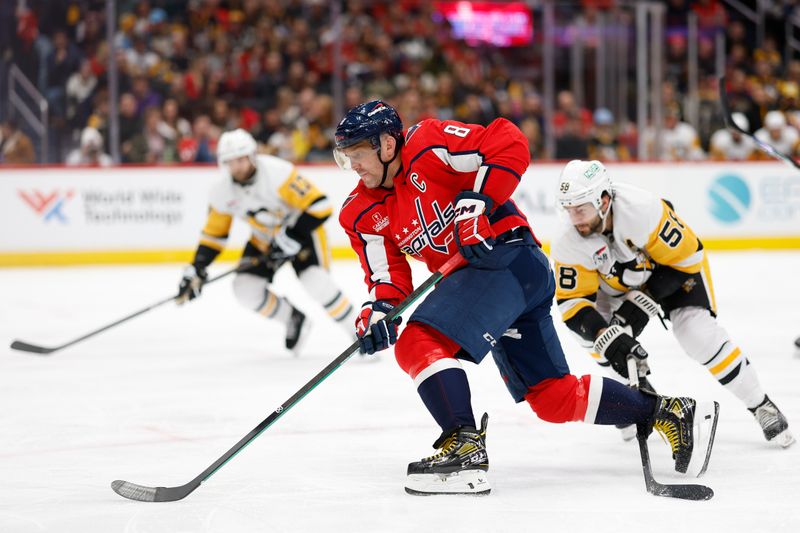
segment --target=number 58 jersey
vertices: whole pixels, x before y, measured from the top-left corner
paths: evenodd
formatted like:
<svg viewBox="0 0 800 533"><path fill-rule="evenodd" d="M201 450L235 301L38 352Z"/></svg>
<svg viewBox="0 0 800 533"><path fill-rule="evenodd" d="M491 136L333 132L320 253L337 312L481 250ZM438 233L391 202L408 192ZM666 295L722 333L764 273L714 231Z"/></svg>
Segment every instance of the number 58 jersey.
<svg viewBox="0 0 800 533"><path fill-rule="evenodd" d="M565 322L586 306L593 306L598 289L611 296L619 296L644 284L655 265L663 265L687 274L701 274L707 288L711 288L710 275L703 245L688 225L678 217L670 203L642 189L624 183L613 183L614 198L612 202L613 228L612 232L582 237L572 225L552 243L551 255L554 262L557 285L556 297ZM623 263L629 271L642 273L637 281L619 277Z"/></svg>

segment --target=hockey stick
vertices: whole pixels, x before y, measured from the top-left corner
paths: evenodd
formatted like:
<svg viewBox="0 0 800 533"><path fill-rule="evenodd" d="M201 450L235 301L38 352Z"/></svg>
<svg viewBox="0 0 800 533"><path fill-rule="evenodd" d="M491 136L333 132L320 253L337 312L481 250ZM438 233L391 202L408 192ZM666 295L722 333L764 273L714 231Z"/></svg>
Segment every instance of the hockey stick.
<svg viewBox="0 0 800 533"><path fill-rule="evenodd" d="M694 484L662 484L654 479L647 443L648 436L641 426L637 424L637 437L645 483L647 491L653 495L695 501L710 500L714 495L713 489L704 485ZM630 385L633 389L639 389L637 364L633 356L629 356L627 361Z"/></svg>
<svg viewBox="0 0 800 533"><path fill-rule="evenodd" d="M359 343L356 341L318 373L224 454L190 482L176 487L149 487L117 479L111 483L111 488L120 495L128 499L147 502L159 502L176 501L184 498L191 493L294 406L342 365L358 351ZM423 283L386 315L385 320L390 321L402 314L406 309L444 277L462 265L464 260L459 254L452 257Z"/></svg>
<svg viewBox="0 0 800 533"><path fill-rule="evenodd" d="M14 340L9 347L12 349L37 354L46 355L63 349L78 343L94 336L170 302L175 300L178 296L170 296L170 297L159 301L124 317L75 339L60 345L52 347L47 347L18 340ZM234 268L207 280L203 285L205 286L242 270L243 266L241 264ZM259 263L261 259L253 260L252 264L246 264L243 268L249 268Z"/></svg>
<svg viewBox="0 0 800 533"><path fill-rule="evenodd" d="M720 101L723 112L723 116L726 126L753 140L758 147L773 158L781 160L796 169L800 169L800 164L792 157L777 150L772 146L759 139L754 135L742 129L733 121L732 112L730 108L726 90L726 79L724 76L719 79L719 89Z"/></svg>

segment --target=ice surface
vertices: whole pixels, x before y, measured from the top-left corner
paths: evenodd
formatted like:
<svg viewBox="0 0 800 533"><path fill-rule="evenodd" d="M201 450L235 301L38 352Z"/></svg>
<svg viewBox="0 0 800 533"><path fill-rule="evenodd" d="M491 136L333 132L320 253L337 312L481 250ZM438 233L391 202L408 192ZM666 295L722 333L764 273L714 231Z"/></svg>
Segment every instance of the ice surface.
<svg viewBox="0 0 800 533"><path fill-rule="evenodd" d="M348 339L316 310L289 272L280 272L276 287L312 313L316 328L301 357L293 358L283 347L283 329L237 306L227 279L207 288L201 299L182 308L166 306L49 357L8 350L13 338L49 345L60 344L161 299L177 289L180 265L155 266L0 270L0 532L190 532L341 531L420 532L573 531L724 532L797 531L800 524L800 444L785 451L768 446L746 408L681 351L673 337L654 322L641 337L651 355L652 381L661 391L718 400L722 406L715 450L704 482L717 492L713 501L694 503L657 498L645 492L635 441L623 443L617 430L580 424L553 425L537 420L528 407L512 403L491 360L469 368L475 413L490 412L488 440L493 490L489 497L412 497L402 491L406 463L428 454L438 433L407 378L387 352L374 362L352 359L185 500L161 504L126 501L111 490L110 481L120 479L151 486L180 486L195 477L350 344ZM800 334L800 252L712 253L712 269L721 321L758 370L763 385L800 434L800 359L793 356L793 339ZM366 297L357 264L344 262L333 265L335 278L357 304ZM559 331L574 373L600 372L559 323ZM653 436L650 441L656 478L667 483L683 480L671 471L667 447ZM416 269L415 276L424 281L427 271Z"/></svg>

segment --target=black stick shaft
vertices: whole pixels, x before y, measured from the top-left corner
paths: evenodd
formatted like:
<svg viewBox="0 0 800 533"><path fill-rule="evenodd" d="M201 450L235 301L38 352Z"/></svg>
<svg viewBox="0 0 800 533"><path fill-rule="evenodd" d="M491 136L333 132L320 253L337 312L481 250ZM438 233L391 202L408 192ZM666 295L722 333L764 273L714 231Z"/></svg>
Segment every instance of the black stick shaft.
<svg viewBox="0 0 800 533"><path fill-rule="evenodd" d="M123 497L140 501L173 501L184 498L198 487L260 435L357 352L360 344L356 341L318 373L231 448L189 483L178 487L146 487L119 480L112 483L112 488ZM402 313L421 296L448 274L462 265L464 260L460 255L455 255L386 315L385 320L391 321Z"/></svg>
<svg viewBox="0 0 800 533"><path fill-rule="evenodd" d="M11 344L11 349L43 354L48 354L68 347L95 336L159 307L176 299L177 295L166 298L99 328L66 343L53 347L46 347L20 341L16 340ZM241 269L241 265L209 279L203 285L207 285L237 272Z"/></svg>
<svg viewBox="0 0 800 533"><path fill-rule="evenodd" d="M726 88L726 79L724 76L719 79L719 90L720 102L723 112L723 116L726 126L753 140L760 149L772 157L782 161L796 169L800 169L800 164L792 157L779 151L769 144L766 143L751 133L744 130L735 123L732 116L732 111L729 105Z"/></svg>

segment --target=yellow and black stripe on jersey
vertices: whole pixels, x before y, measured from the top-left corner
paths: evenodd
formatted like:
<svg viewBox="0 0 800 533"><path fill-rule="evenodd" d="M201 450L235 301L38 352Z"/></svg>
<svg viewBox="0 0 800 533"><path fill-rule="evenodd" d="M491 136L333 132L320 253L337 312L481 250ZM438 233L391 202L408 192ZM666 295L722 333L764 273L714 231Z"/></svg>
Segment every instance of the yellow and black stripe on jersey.
<svg viewBox="0 0 800 533"><path fill-rule="evenodd" d="M689 226L680 219L667 201L662 200L662 215L660 221L650 234L644 250L654 263L671 267L676 270L690 274L700 272L705 255L702 243Z"/></svg>
<svg viewBox="0 0 800 533"><path fill-rule="evenodd" d="M200 244L206 246L219 252L223 250L228 238L233 219L232 215L219 212L210 206L206 223L201 235Z"/></svg>
<svg viewBox="0 0 800 533"><path fill-rule="evenodd" d="M331 215L333 210L324 193L320 190L312 183L301 176L294 170L278 189L278 195L288 206L302 213L306 213L320 219L326 219Z"/></svg>

